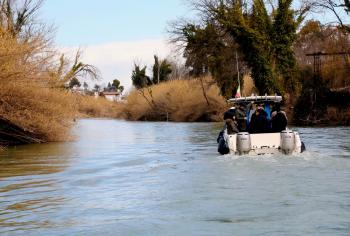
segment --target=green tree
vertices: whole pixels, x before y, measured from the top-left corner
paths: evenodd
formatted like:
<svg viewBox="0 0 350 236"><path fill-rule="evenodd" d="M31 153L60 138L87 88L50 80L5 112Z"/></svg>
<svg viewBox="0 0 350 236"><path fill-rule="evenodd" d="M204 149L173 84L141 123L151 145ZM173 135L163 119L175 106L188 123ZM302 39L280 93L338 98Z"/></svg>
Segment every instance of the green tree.
<svg viewBox="0 0 350 236"><path fill-rule="evenodd" d="M140 89L148 86L152 84L152 82L149 76L146 75L146 71L147 67L145 66L141 69L139 65L135 64L134 65L134 70L132 71L132 75L131 77L133 86L138 89Z"/></svg>
<svg viewBox="0 0 350 236"><path fill-rule="evenodd" d="M272 7L273 11L269 12L264 0L253 0L251 10L241 1L207 0L197 0L195 4L198 9L202 12L205 20L204 25L212 24L218 33L219 39L225 36L226 32L236 44L237 43L245 61L251 70L251 74L254 80L255 85L261 94L270 93L282 93L285 91L294 91L296 87L296 78L295 80L296 64L292 48L293 44L296 39L296 32L297 28L302 21L308 8L303 9L298 12L292 9L292 0L278 0L278 5ZM209 64L208 57L197 57L197 61L201 59ZM224 46L217 45L223 48L228 44L224 41ZM185 27L183 35L188 34ZM188 35L193 38L193 35Z"/></svg>
<svg viewBox="0 0 350 236"><path fill-rule="evenodd" d="M73 88L75 86L80 87L81 85L81 84L77 78L75 77L73 78L69 81L69 88Z"/></svg>
<svg viewBox="0 0 350 236"><path fill-rule="evenodd" d="M117 89L118 89L120 85L120 81L118 79L114 79L112 82L112 86L113 86Z"/></svg>
<svg viewBox="0 0 350 236"><path fill-rule="evenodd" d="M227 34L213 21L208 21L201 25L196 25L192 23L183 22L179 22L174 25L171 33L173 38L171 42L176 43L182 42L180 43L184 45L184 56L186 59L186 66L190 69L189 74L196 77L208 74L211 74L220 88L221 94L227 97L232 97L233 93L237 89L238 83L237 75L248 72L245 64L241 59L242 57L238 46L232 38ZM237 70L237 59L239 63L239 73Z"/></svg>
<svg viewBox="0 0 350 236"><path fill-rule="evenodd" d="M165 59L160 61L158 56L154 54L153 76L153 83L157 84L161 82L166 81L169 79L169 76L172 72L171 64Z"/></svg>
<svg viewBox="0 0 350 236"><path fill-rule="evenodd" d="M112 86L118 91L122 93L124 91L124 87L120 85L120 81L118 79L114 79L112 83Z"/></svg>

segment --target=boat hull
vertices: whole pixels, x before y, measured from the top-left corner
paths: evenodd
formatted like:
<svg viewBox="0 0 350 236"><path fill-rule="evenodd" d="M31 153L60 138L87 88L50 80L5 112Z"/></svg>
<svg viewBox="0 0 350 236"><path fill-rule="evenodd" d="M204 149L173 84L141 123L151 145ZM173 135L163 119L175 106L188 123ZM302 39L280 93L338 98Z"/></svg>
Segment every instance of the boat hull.
<svg viewBox="0 0 350 236"><path fill-rule="evenodd" d="M226 138L230 154L241 155L254 155L277 154L282 154L291 155L300 153L304 151L304 146L300 139L299 133L288 130L289 131L283 131L280 133L267 133L251 134L242 132L237 134L227 135Z"/></svg>

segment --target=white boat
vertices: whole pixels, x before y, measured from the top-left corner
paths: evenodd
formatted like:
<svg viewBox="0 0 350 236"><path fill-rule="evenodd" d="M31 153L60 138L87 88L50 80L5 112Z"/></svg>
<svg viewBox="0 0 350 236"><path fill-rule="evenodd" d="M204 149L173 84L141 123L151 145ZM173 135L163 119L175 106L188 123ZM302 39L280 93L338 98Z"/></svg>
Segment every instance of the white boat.
<svg viewBox="0 0 350 236"><path fill-rule="evenodd" d="M227 130L222 133L223 140L220 141L220 135L218 139L219 147L219 152L222 154L247 155L281 154L287 154L287 155L300 153L304 151L305 147L299 136L298 132L287 129L280 132L257 133L241 132L233 134L227 134ZM228 100L231 103L238 104L242 103L246 104L251 103L263 103L267 105L265 106L270 106L271 103L279 103L283 100L281 96L252 96L248 97L236 98ZM223 148L222 144L226 146L226 150L222 153L220 150L220 144Z"/></svg>

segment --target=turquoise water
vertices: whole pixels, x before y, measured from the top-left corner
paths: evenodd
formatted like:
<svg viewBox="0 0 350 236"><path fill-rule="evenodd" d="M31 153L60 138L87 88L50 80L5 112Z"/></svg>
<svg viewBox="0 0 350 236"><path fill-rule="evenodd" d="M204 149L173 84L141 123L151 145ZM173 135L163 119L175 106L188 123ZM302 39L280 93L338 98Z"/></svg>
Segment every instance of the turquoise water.
<svg viewBox="0 0 350 236"><path fill-rule="evenodd" d="M0 152L0 235L7 235L276 235L350 235L350 128L297 128L307 147L307 152L297 156L265 156L253 157L221 156L217 154L216 136L222 125L209 123L150 123L109 120L81 120L74 129L75 141L71 142L23 146Z"/></svg>

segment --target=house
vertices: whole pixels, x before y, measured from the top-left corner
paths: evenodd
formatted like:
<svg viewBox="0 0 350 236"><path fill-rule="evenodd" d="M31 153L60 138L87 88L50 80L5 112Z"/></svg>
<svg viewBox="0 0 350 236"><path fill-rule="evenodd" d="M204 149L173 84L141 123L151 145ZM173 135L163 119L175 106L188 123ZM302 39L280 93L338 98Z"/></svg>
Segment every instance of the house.
<svg viewBox="0 0 350 236"><path fill-rule="evenodd" d="M101 91L101 96L106 98L107 100L111 101L116 102L121 100L121 93L117 91L103 91L102 93Z"/></svg>

